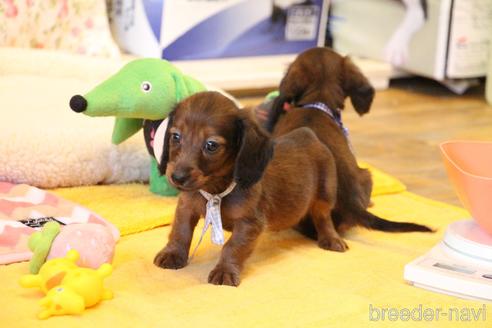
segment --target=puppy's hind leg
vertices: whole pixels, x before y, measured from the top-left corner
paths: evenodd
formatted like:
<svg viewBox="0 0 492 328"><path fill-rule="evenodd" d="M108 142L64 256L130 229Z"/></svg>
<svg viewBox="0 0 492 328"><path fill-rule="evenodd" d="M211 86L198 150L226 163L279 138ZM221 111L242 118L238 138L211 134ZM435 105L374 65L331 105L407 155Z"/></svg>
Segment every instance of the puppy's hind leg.
<svg viewBox="0 0 492 328"><path fill-rule="evenodd" d="M307 237L314 240L317 240L317 232L311 217L308 215L298 223L293 229L297 231Z"/></svg>
<svg viewBox="0 0 492 328"><path fill-rule="evenodd" d="M340 236L335 228L332 216L332 212L335 206L337 199L337 184L335 160L331 152L325 146L320 144L320 149L316 153L318 172L318 189L317 196L312 205L309 213L317 233L318 246L324 249L342 252L346 251L348 247L344 240Z"/></svg>
<svg viewBox="0 0 492 328"><path fill-rule="evenodd" d="M331 207L327 202L321 201L317 201L312 207L310 213L311 218L315 228L317 232L317 237L319 247L328 250L343 252L347 250L348 246L335 229L331 215Z"/></svg>
<svg viewBox="0 0 492 328"><path fill-rule="evenodd" d="M361 188L361 202L362 207L367 208L372 206L371 195L373 187L372 177L371 174L368 169L359 169L359 180L358 178Z"/></svg>

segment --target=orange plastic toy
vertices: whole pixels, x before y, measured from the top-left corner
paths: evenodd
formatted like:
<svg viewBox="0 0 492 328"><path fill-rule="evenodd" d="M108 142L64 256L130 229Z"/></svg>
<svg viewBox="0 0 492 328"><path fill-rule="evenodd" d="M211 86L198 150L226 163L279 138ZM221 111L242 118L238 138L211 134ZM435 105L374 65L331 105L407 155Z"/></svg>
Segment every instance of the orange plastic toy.
<svg viewBox="0 0 492 328"><path fill-rule="evenodd" d="M484 229L487 233L492 235L492 142L466 141L448 141L440 145L448 175L464 207L469 211L480 227Z"/></svg>

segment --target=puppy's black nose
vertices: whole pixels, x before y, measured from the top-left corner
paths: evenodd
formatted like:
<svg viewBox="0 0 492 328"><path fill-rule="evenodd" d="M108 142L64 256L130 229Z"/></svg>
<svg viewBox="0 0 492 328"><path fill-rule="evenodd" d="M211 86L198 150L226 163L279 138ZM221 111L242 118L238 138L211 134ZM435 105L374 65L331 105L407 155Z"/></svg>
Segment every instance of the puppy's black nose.
<svg viewBox="0 0 492 328"><path fill-rule="evenodd" d="M172 173L171 177L174 183L181 185L185 183L190 177L190 175L188 171L176 171Z"/></svg>
<svg viewBox="0 0 492 328"><path fill-rule="evenodd" d="M70 108L74 111L78 113L80 113L86 110L87 106L87 102L86 100L83 96L79 95L74 95L70 100Z"/></svg>

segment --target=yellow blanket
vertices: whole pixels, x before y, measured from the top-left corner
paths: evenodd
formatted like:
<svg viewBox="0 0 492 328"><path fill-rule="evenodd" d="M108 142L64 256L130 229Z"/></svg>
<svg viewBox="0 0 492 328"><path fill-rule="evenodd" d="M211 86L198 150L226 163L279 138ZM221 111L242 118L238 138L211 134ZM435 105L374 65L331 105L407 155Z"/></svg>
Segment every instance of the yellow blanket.
<svg viewBox="0 0 492 328"><path fill-rule="evenodd" d="M174 210L177 202L177 198L169 198L161 197L151 193L148 189L148 185L140 184L130 184L126 185L103 185L72 188L63 188L52 190L58 195L65 198L87 207L114 224L120 229L120 233L123 235L144 231L171 223L174 216ZM395 193L397 193L405 190L405 186L398 180L365 163L361 163L362 166L370 169L374 180L374 186L372 196Z"/></svg>
<svg viewBox="0 0 492 328"><path fill-rule="evenodd" d="M214 266L219 256L220 248L211 244L207 236L191 262L186 268L176 271L159 269L152 264L153 257L166 243L169 226L123 237L117 245L113 275L106 280L107 286L115 292L115 299L102 303L79 316L54 317L42 322L36 318L40 293L20 288L16 283L17 279L28 271L28 263L23 263L0 267L2 286L0 314L2 327L284 327L359 327L376 326L417 327L425 325L455 327L460 323L467 323L471 327L491 327L492 305L434 293L407 285L402 278L404 265L428 250L440 240L445 227L451 222L468 216L462 209L426 199L407 192L374 196L374 213L393 220L410 220L431 225L439 231L434 234L415 233L393 234L357 229L352 230L346 237L350 250L344 254L320 250L313 241L306 239L293 231L264 234L252 257L247 263L240 286L236 288L206 284L208 273ZM413 317L402 316L391 322L387 311L383 320L382 309L406 313L406 308ZM437 311L438 308L453 316L424 316L423 311ZM134 206L138 216L144 218L146 209ZM113 203L107 214L125 204ZM85 201L97 196L92 193ZM196 232L194 245L199 237ZM478 315L475 322L472 315Z"/></svg>

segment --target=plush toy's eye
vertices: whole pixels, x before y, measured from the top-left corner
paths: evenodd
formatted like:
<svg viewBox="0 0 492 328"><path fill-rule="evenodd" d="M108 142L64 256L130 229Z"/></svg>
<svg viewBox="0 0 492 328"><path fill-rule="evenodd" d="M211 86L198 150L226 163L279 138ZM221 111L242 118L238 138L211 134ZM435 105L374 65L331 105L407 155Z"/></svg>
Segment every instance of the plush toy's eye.
<svg viewBox="0 0 492 328"><path fill-rule="evenodd" d="M205 143L204 147L206 151L206 152L211 153L211 154L216 152L218 149L220 145L216 142L210 140Z"/></svg>
<svg viewBox="0 0 492 328"><path fill-rule="evenodd" d="M146 81L142 82L141 86L141 90L146 93L150 92L152 89L152 84L150 83L151 82Z"/></svg>

